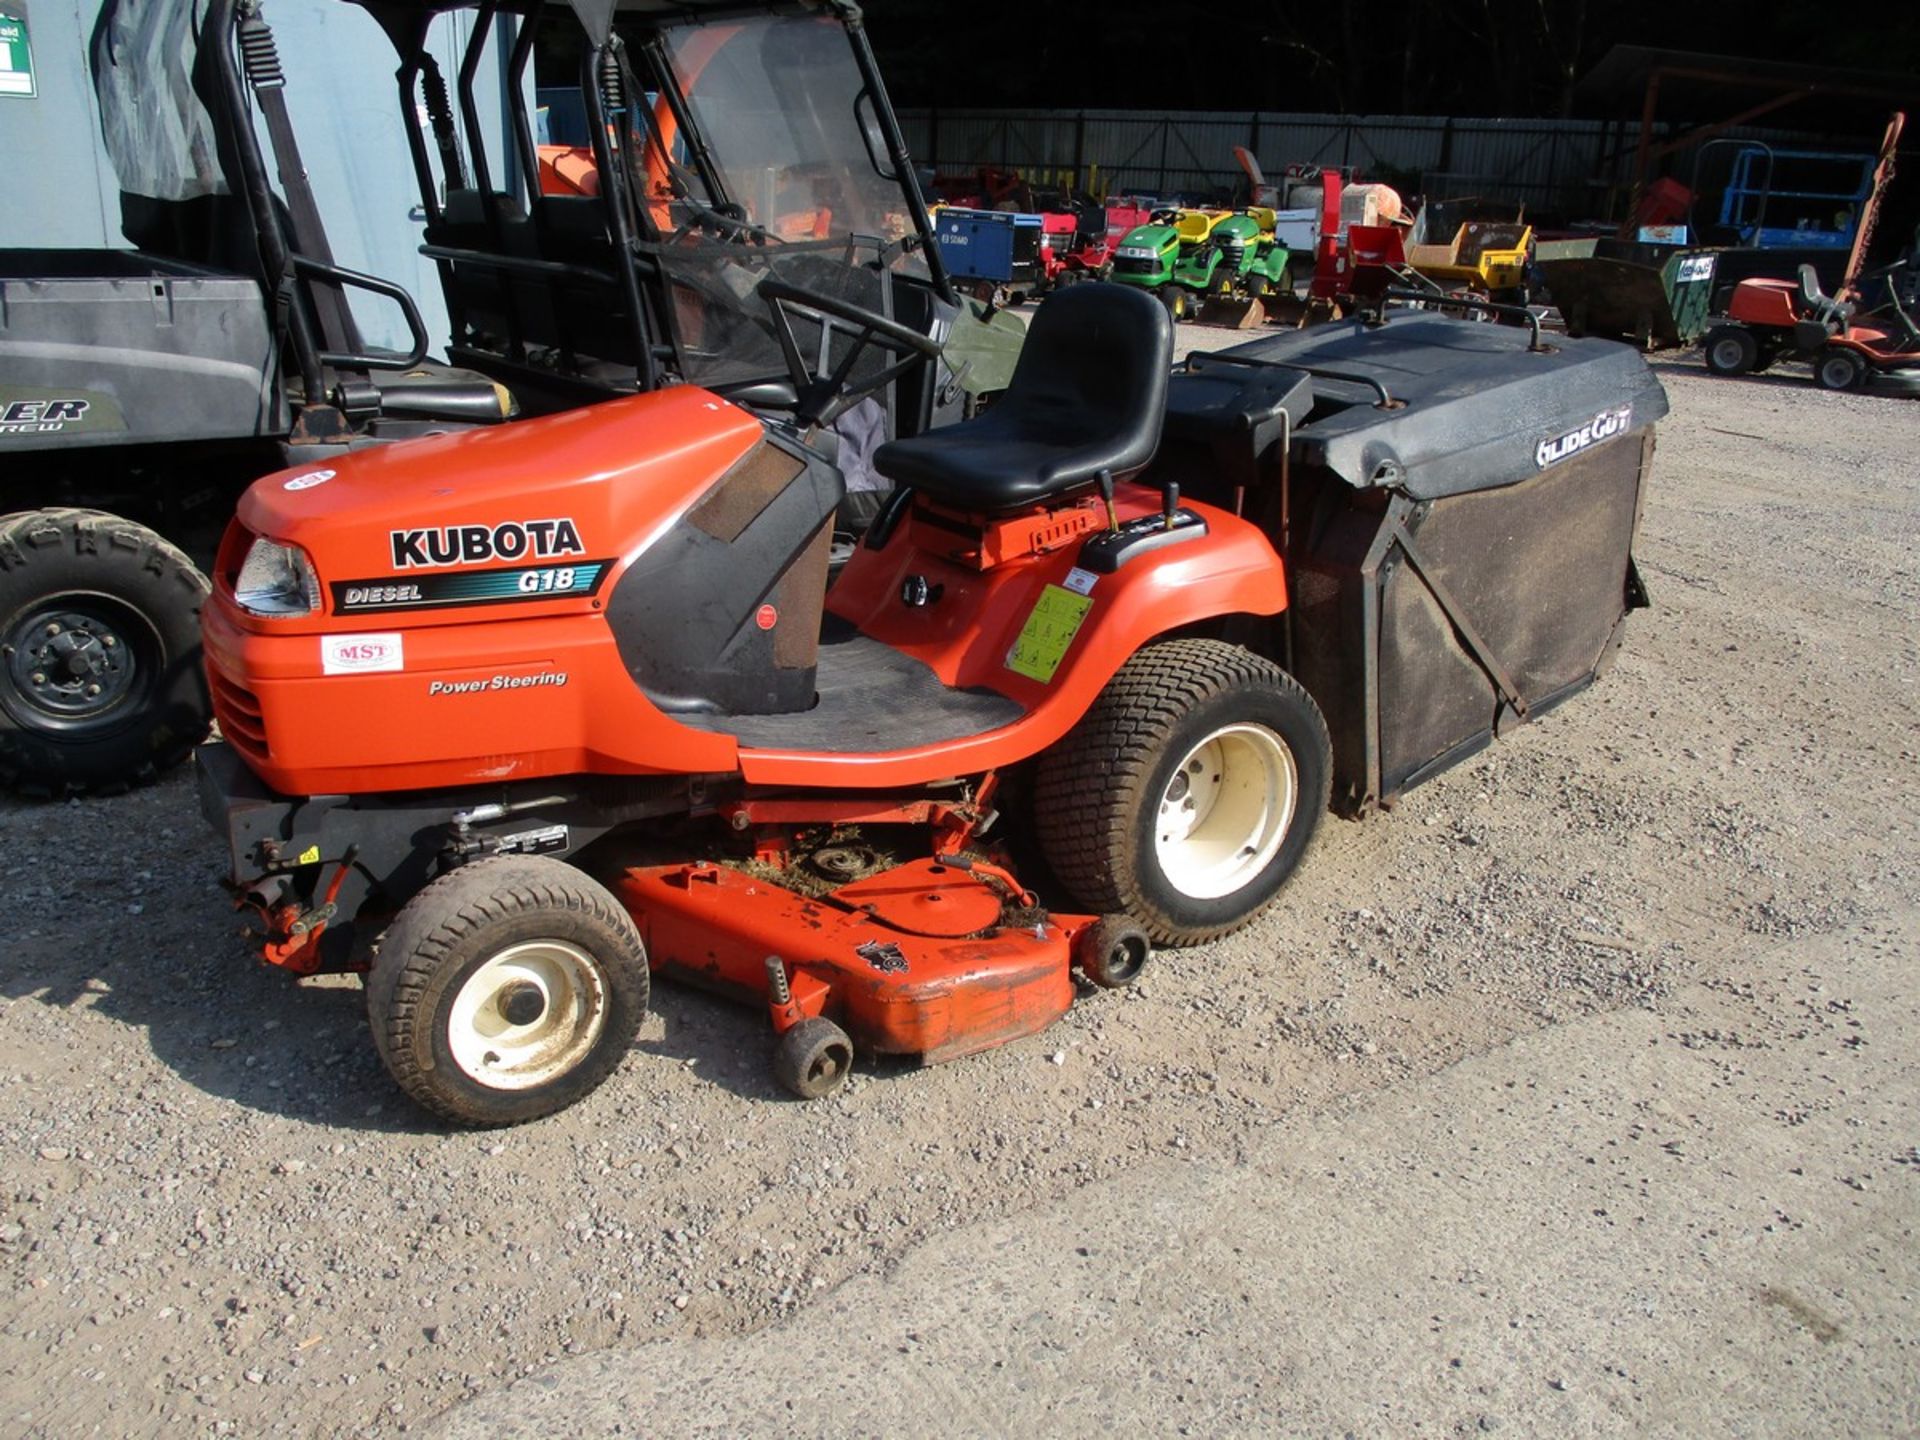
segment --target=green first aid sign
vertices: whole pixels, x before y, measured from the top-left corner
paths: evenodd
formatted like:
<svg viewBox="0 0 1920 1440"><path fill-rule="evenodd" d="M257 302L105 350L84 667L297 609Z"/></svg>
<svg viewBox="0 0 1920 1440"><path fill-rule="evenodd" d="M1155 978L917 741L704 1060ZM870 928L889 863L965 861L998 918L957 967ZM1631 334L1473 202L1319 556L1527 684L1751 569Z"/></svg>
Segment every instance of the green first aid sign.
<svg viewBox="0 0 1920 1440"><path fill-rule="evenodd" d="M0 97L34 97L35 89L26 18L23 4L0 6Z"/></svg>

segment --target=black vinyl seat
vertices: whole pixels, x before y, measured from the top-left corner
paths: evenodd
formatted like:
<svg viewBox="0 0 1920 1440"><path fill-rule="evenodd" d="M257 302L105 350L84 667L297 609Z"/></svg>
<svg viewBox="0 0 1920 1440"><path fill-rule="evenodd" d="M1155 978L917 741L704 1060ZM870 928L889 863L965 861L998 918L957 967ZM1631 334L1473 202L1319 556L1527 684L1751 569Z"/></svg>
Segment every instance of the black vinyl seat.
<svg viewBox="0 0 1920 1440"><path fill-rule="evenodd" d="M879 446L873 466L897 485L913 487L936 502L973 513L1000 513L1037 503L1093 482L1103 469L1122 480L1146 467L1157 449L1165 411L1172 350L1172 324L1165 307L1143 291L1114 284L1082 284L1054 293L1036 311L1008 389L981 418Z"/></svg>

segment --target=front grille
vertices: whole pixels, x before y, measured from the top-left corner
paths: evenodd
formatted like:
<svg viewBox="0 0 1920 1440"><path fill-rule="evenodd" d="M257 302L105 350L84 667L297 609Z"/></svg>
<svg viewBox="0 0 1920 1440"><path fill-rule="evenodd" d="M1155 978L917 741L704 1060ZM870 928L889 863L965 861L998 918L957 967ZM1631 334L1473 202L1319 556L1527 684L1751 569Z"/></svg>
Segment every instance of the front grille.
<svg viewBox="0 0 1920 1440"><path fill-rule="evenodd" d="M1241 263L1245 254L1245 245L1240 243L1222 243L1219 248L1223 263L1237 268Z"/></svg>
<svg viewBox="0 0 1920 1440"><path fill-rule="evenodd" d="M1113 263L1113 272L1117 274L1140 275L1151 275L1159 273L1163 267L1159 258L1118 257Z"/></svg>
<svg viewBox="0 0 1920 1440"><path fill-rule="evenodd" d="M269 752L263 714L257 698L243 686L221 673L216 666L209 664L208 673L211 700L222 737L245 756L264 760Z"/></svg>

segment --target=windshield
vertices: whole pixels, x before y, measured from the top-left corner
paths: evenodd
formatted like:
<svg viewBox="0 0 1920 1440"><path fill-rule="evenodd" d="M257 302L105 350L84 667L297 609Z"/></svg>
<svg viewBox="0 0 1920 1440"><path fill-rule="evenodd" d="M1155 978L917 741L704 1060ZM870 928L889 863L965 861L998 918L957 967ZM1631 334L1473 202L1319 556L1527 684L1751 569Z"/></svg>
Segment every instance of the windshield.
<svg viewBox="0 0 1920 1440"><path fill-rule="evenodd" d="M772 239L798 241L863 236L894 242L914 231L901 183L879 168L888 164L871 97L866 93L843 26L831 17L787 16L668 28L663 43L675 83L700 143L716 194L696 194L705 204L738 207L728 212L760 228ZM656 101L653 114L676 162L671 168L682 189L710 189L684 169L686 149L668 105ZM649 194L657 197L667 164L655 151L649 154Z"/></svg>
<svg viewBox="0 0 1920 1440"><path fill-rule="evenodd" d="M658 263L666 284L685 380L717 386L786 374L771 309L756 291L767 275L890 315L891 276L927 277L904 185L892 175L871 96L867 93L844 26L834 18L790 15L664 27L651 51L661 91L650 90L631 139L639 160L631 169L657 239L636 246ZM817 368L847 343L794 310L787 315L806 359ZM886 355L871 346L855 366L856 379L889 363Z"/></svg>

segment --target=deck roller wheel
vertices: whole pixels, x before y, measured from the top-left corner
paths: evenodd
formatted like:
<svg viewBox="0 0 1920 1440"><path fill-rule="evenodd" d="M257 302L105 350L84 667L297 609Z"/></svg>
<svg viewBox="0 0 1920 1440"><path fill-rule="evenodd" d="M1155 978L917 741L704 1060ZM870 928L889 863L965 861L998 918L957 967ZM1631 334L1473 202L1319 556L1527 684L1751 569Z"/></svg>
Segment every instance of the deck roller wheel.
<svg viewBox="0 0 1920 1440"><path fill-rule="evenodd" d="M1145 931L1125 915L1109 915L1075 937L1074 959L1088 980L1101 988L1116 989L1129 986L1137 980L1151 957L1151 943Z"/></svg>
<svg viewBox="0 0 1920 1440"><path fill-rule="evenodd" d="M782 1086L803 1099L822 1099L842 1086L852 1071L853 1050L850 1038L837 1024L823 1017L810 1017L800 1021L778 1037L773 1054L774 1076Z"/></svg>
<svg viewBox="0 0 1920 1440"><path fill-rule="evenodd" d="M377 1049L392 1075L411 1098L440 1118L462 1125L499 1126L540 1118L580 1100L609 1077L629 1049L649 1004L649 973L645 947L630 915L603 886L575 868L550 858L507 855L474 860L433 881L403 907L381 941L367 983L369 1018Z"/></svg>

